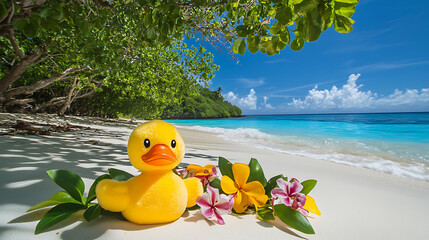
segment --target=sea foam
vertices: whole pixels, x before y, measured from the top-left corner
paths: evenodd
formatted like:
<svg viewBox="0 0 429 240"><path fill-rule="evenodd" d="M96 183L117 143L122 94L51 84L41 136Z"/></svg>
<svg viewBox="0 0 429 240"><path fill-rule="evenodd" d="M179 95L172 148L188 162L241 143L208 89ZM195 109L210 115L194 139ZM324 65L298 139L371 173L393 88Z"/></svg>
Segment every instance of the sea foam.
<svg viewBox="0 0 429 240"><path fill-rule="evenodd" d="M215 133L221 138L232 141L254 146L263 149L328 161L351 166L366 168L399 176L429 181L429 173L428 160L423 156L416 154L411 154L407 151L403 151L393 143L389 143L373 141L366 141L351 139L341 139L317 137L293 136L280 136L266 133L254 128L240 128L232 129L216 127L197 126L187 126L181 125L180 127Z"/></svg>

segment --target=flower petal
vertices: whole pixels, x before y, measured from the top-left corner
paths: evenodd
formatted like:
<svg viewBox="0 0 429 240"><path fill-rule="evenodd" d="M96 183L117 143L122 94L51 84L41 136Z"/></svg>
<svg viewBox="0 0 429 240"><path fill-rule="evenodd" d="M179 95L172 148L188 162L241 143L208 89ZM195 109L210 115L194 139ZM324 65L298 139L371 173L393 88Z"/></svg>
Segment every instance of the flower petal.
<svg viewBox="0 0 429 240"><path fill-rule="evenodd" d="M311 213L318 215L321 215L321 213L316 204L314 199L311 196L307 195L305 204L303 208L310 212Z"/></svg>
<svg viewBox="0 0 429 240"><path fill-rule="evenodd" d="M280 198L281 202L285 205L289 207L293 206L292 205L292 201L293 202L290 197L285 197L287 198Z"/></svg>
<svg viewBox="0 0 429 240"><path fill-rule="evenodd" d="M186 171L192 171L196 174L202 172L204 171L202 170L204 170L202 166L197 165L193 164L189 164L191 165L188 165L186 169L188 170Z"/></svg>
<svg viewBox="0 0 429 240"><path fill-rule="evenodd" d="M238 187L236 183L229 177L227 176L223 176L221 180L221 187L224 192L228 194L233 194L237 192L238 191Z"/></svg>
<svg viewBox="0 0 429 240"><path fill-rule="evenodd" d="M269 196L265 195L265 190L263 186L260 182L256 181L254 181L249 183L248 183L243 186L242 187L243 192L250 197L252 197L252 203L259 207L264 206L267 201Z"/></svg>
<svg viewBox="0 0 429 240"><path fill-rule="evenodd" d="M254 205L256 206L254 207L261 207L265 205L268 200L268 196L266 195L261 195L259 196L249 196L249 202Z"/></svg>
<svg viewBox="0 0 429 240"><path fill-rule="evenodd" d="M217 168L214 166L211 171L213 175L217 175Z"/></svg>
<svg viewBox="0 0 429 240"><path fill-rule="evenodd" d="M291 179L293 180L289 186L290 188L289 190L291 195L295 195L295 194L300 192L303 188L303 187L299 181L295 179Z"/></svg>
<svg viewBox="0 0 429 240"><path fill-rule="evenodd" d="M213 208L201 208L201 211L205 218L206 217L208 219L213 216L214 213Z"/></svg>
<svg viewBox="0 0 429 240"><path fill-rule="evenodd" d="M306 197L305 195L301 193L297 193L295 197L294 202L296 202L298 207L302 207L304 206L306 201Z"/></svg>
<svg viewBox="0 0 429 240"><path fill-rule="evenodd" d="M211 205L209 197L207 193L206 193L201 196L199 196L196 200L196 204L202 208L211 208L212 205Z"/></svg>
<svg viewBox="0 0 429 240"><path fill-rule="evenodd" d="M237 184L239 188L244 185L245 185L250 174L250 169L248 165L240 163L234 163L232 167L233 174L235 181Z"/></svg>
<svg viewBox="0 0 429 240"><path fill-rule="evenodd" d="M209 195L210 198L209 198L211 206L214 206L217 201L218 201L219 197L219 190L211 187L211 186L208 185L207 187L207 191Z"/></svg>
<svg viewBox="0 0 429 240"><path fill-rule="evenodd" d="M229 214L233 206L234 200L234 198L231 198L231 199L223 194L221 194L219 200L214 207L218 210L221 215L228 214Z"/></svg>
<svg viewBox="0 0 429 240"><path fill-rule="evenodd" d="M284 191L286 191L286 189L289 183L283 179L282 178L278 178L276 181L277 185Z"/></svg>
<svg viewBox="0 0 429 240"><path fill-rule="evenodd" d="M217 222L222 225L226 224L225 223L222 217L221 218L221 214L216 210L214 210L214 213L217 219Z"/></svg>
<svg viewBox="0 0 429 240"><path fill-rule="evenodd" d="M250 204L249 199L247 195L243 194L239 191L235 197L234 199L234 203L233 208L237 213L241 213L245 211Z"/></svg>
<svg viewBox="0 0 429 240"><path fill-rule="evenodd" d="M284 191L280 188L276 188L272 190L271 193L272 197L275 198L281 197L285 198L283 197L288 197L288 196L285 191Z"/></svg>
<svg viewBox="0 0 429 240"><path fill-rule="evenodd" d="M208 164L204 166L204 170L208 172L209 173L211 173L213 168L217 167L216 166L211 164Z"/></svg>

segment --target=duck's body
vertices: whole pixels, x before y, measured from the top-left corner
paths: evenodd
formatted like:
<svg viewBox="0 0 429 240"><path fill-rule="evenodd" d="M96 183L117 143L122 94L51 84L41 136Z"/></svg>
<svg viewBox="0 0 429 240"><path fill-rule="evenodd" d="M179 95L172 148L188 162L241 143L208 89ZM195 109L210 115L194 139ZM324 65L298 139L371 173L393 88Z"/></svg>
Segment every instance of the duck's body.
<svg viewBox="0 0 429 240"><path fill-rule="evenodd" d="M195 178L191 178L184 180L170 170L179 164L184 154L184 145L183 141L175 128L166 122L160 121L153 121L141 125L131 134L128 149L131 163L143 172L141 174L126 181L120 182L113 180L103 180L97 185L96 192L99 203L103 208L112 211L121 211L124 217L132 222L140 224L150 224L171 222L177 219L182 215L186 208L195 205L196 198L203 193L202 185L199 180ZM173 148L159 142L165 139L157 135L164 131L171 132L171 126L175 131L173 136L167 136L167 139L177 141L177 148L176 150L176 142ZM154 143L153 147L143 147L149 138ZM155 127L164 127L159 131ZM141 131L149 129L153 131ZM139 149L143 148L143 152Z"/></svg>

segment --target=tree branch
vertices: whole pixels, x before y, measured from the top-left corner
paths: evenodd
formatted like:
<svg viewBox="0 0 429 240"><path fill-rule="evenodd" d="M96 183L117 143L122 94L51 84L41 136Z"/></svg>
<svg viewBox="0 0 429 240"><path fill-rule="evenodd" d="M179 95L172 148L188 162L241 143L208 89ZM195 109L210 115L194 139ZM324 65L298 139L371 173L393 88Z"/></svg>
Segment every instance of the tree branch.
<svg viewBox="0 0 429 240"><path fill-rule="evenodd" d="M40 57L44 51L40 48L33 53L25 57L17 64L12 67L4 76L0 81L0 95L1 95L8 89L10 85L20 78L22 74L26 69L29 65L30 65Z"/></svg>
<svg viewBox="0 0 429 240"><path fill-rule="evenodd" d="M17 55L21 58L19 59L23 59L25 56L24 54L19 47L19 46L14 33L14 29L12 27L8 27L7 29L8 37L11 43L16 55Z"/></svg>
<svg viewBox="0 0 429 240"><path fill-rule="evenodd" d="M18 87L9 90L5 92L4 93L4 97L7 99L12 97L13 96L23 94L31 94L36 91L46 87L52 84L56 81L62 79L68 75L75 72L84 70L88 68L89 67L82 67L78 68L70 68L66 69L63 73L60 74L41 81L39 81L31 85Z"/></svg>
<svg viewBox="0 0 429 240"><path fill-rule="evenodd" d="M13 99L7 102L3 105L3 107L15 105L24 105L35 101L35 99L33 98L28 98L24 99Z"/></svg>

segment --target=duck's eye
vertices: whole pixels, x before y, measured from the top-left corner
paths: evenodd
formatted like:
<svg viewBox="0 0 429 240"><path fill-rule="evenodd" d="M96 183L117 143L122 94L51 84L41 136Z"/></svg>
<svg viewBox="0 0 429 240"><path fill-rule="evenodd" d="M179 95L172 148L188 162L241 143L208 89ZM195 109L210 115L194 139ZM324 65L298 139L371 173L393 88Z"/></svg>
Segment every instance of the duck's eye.
<svg viewBox="0 0 429 240"><path fill-rule="evenodd" d="M176 142L177 141L173 140L171 142L171 147L174 148L176 147Z"/></svg>
<svg viewBox="0 0 429 240"><path fill-rule="evenodd" d="M147 148L151 147L150 146L150 140L149 139L145 139L144 142L144 146Z"/></svg>

